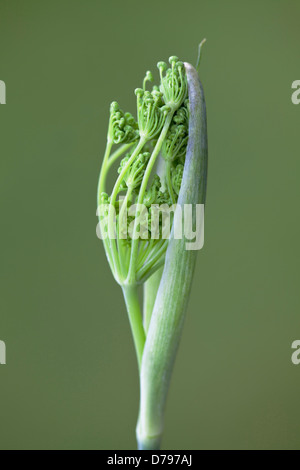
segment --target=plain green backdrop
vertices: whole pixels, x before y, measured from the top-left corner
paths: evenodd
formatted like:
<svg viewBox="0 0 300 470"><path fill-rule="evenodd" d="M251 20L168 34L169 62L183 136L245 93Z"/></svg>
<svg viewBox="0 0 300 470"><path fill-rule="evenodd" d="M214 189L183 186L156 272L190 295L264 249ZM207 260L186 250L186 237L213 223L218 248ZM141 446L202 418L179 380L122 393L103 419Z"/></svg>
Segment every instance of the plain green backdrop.
<svg viewBox="0 0 300 470"><path fill-rule="evenodd" d="M291 83L299 78L299 1L181 1L17 0L0 0L0 77L7 85L7 104L0 107L0 196L1 236L0 339L7 343L7 365L0 366L0 449L134 449L139 390L135 355L121 292L109 270L101 243L96 237L96 185L106 138L109 105L112 100L119 101L123 109L135 112L134 88L140 87L146 70L156 70L156 62L175 54L187 62L196 63L198 42L207 37L200 70L207 101L209 141L209 172L204 249L199 254L186 323L169 394L163 445L164 449L300 449L300 367L291 363L291 343L300 337L299 306L299 175L300 171L299 144L300 107L291 104Z"/></svg>

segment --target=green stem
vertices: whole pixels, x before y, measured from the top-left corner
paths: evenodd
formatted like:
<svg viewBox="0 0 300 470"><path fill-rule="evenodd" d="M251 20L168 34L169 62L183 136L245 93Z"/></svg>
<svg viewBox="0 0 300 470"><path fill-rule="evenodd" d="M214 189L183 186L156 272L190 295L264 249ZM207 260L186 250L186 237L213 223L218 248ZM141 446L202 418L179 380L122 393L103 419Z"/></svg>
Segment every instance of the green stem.
<svg viewBox="0 0 300 470"><path fill-rule="evenodd" d="M144 346L146 337L145 332L143 327L142 318L138 296L137 286L125 285L127 286L122 286L123 293L127 309L136 351L139 368L140 369Z"/></svg>
<svg viewBox="0 0 300 470"><path fill-rule="evenodd" d="M108 139L105 152L102 164L98 182L97 195L97 210L99 211L101 193L104 192L107 172L107 163L113 145L113 141L109 140ZM107 258L112 271L114 274L114 267L113 262L109 248L108 240L104 236L103 241L103 242ZM101 223L100 217L100 213L98 217L99 223Z"/></svg>
<svg viewBox="0 0 300 470"><path fill-rule="evenodd" d="M143 320L144 328L146 335L149 327L153 309L158 289L162 276L163 268L159 268L145 283L144 286L143 309Z"/></svg>
<svg viewBox="0 0 300 470"><path fill-rule="evenodd" d="M153 436L149 437L150 436L144 437L139 434L139 428L137 428L137 438L138 450L160 450L161 442L162 435Z"/></svg>
<svg viewBox="0 0 300 470"><path fill-rule="evenodd" d="M174 112L172 111L167 117L159 138L152 153L151 157L147 166L140 189L137 204L142 204L145 193L150 176L154 165L161 149L164 140L168 131ZM138 238L134 239L134 237L132 240L131 255L128 276L127 280L129 284L134 281L135 275L137 255L139 240ZM134 229L135 234L137 227L137 218L135 218Z"/></svg>
<svg viewBox="0 0 300 470"><path fill-rule="evenodd" d="M159 269L164 266L165 260L165 255L163 255L159 261L143 275L143 278L139 281L145 283L158 269Z"/></svg>
<svg viewBox="0 0 300 470"><path fill-rule="evenodd" d="M108 141L107 144L99 177L98 188L97 192L98 198L98 205L100 199L101 193L105 191L105 185L107 174L112 164L127 150L134 144L134 142L127 144L125 144L120 147L110 156L110 153L113 145L113 141Z"/></svg>
<svg viewBox="0 0 300 470"><path fill-rule="evenodd" d="M128 266L126 262L126 247L124 250L124 239L120 239L119 234L120 236L120 229L123 230L127 230L127 223L125 219L126 224L125 222L124 224L123 218L127 211L128 200L130 199L132 192L132 188L129 188L123 201L122 204L119 214L118 230L117 239L117 246L120 262L120 267L122 279L126 278L128 269Z"/></svg>
<svg viewBox="0 0 300 470"><path fill-rule="evenodd" d="M131 147L136 143L134 142L130 142L132 143L124 144L115 151L110 157L107 163L107 165L106 170L108 171L112 164L124 153Z"/></svg>
<svg viewBox="0 0 300 470"><path fill-rule="evenodd" d="M114 208L120 185L126 173L130 167L134 160L141 150L146 142L145 138L141 138L137 146L134 150L127 163L124 167L120 173L118 178L115 184L111 195L110 202L108 217L108 234L109 246L111 253L114 268L115 276L117 275L120 283L121 272L120 274L120 266L118 257L117 244L115 239L114 230L114 226L113 219L114 213L112 209Z"/></svg>
<svg viewBox="0 0 300 470"><path fill-rule="evenodd" d="M148 243L148 239L146 242L147 243L146 248L143 248L143 243L145 246L145 241L143 240L141 240L140 245L138 259L137 267L137 271L142 268L146 259L147 259L152 250L154 245L154 241L156 241L152 237Z"/></svg>
<svg viewBox="0 0 300 470"><path fill-rule="evenodd" d="M134 143L125 144L121 146L110 156L111 150L113 145L113 141L108 138L106 148L100 173L99 177L97 193L97 205L99 209L101 193L105 191L105 185L108 171L113 163L127 150L131 147ZM115 267L111 252L109 246L110 244L108 240L104 238L103 240L104 246L106 252L107 258L113 273L115 273ZM99 217L99 223L100 221L100 215Z"/></svg>
<svg viewBox="0 0 300 470"><path fill-rule="evenodd" d="M107 162L113 145L113 141L107 141L106 149L105 152L99 178L97 193L98 197L97 196L98 204L99 205L101 193L105 191L105 183L107 172Z"/></svg>
<svg viewBox="0 0 300 470"><path fill-rule="evenodd" d="M176 203L176 200L173 189L171 177L171 165L170 161L167 161L166 168L166 177L168 189L172 201L172 205Z"/></svg>
<svg viewBox="0 0 300 470"><path fill-rule="evenodd" d="M145 275L155 266L156 262L159 262L162 258L166 251L168 244L168 239L164 240L162 244L160 245L159 249L156 250L154 254L144 265L138 272L138 280L143 280Z"/></svg>

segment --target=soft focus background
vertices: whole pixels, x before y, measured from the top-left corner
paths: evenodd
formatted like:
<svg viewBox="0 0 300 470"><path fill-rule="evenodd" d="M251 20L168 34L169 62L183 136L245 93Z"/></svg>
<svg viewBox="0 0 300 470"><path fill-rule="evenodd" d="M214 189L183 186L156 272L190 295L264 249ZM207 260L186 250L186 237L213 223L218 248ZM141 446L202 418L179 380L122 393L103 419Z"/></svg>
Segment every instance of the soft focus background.
<svg viewBox="0 0 300 470"><path fill-rule="evenodd" d="M156 63L174 54L195 65L199 41L207 37L200 70L207 100L209 139L209 175L204 248L199 255L186 323L169 395L163 444L164 449L300 449L300 367L291 363L291 343L300 337L299 306L299 174L300 170L299 147L300 106L291 104L291 83L299 78L299 2L268 0L263 2L171 0L150 2L78 0L0 0L0 78L7 84L7 106L0 106L0 200L1 230L0 339L7 343L7 366L0 366L0 449L134 449L139 390L136 361L122 295L109 270L100 241L96 237L96 185L106 138L109 103L116 98L124 109L135 113L134 89L140 86L146 70L156 71Z"/></svg>

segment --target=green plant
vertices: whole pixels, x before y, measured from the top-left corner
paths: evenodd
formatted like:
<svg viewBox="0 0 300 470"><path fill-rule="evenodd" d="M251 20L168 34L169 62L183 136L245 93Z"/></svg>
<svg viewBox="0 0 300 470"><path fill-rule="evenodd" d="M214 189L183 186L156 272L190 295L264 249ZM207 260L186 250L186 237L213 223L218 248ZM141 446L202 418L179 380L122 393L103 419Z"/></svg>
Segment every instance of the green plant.
<svg viewBox="0 0 300 470"><path fill-rule="evenodd" d="M203 90L196 70L189 64L181 62L175 55L169 58L169 68L165 62L158 62L160 83L148 89L153 77L151 72L147 72L142 88L135 89L137 101L137 120L129 113L124 113L116 102L111 104L106 149L100 174L98 189L99 230L111 270L117 282L122 288L131 326L139 366L141 393L137 437L139 449L159 449L162 434L164 410L169 382L179 340L191 285L196 255L196 251L186 249L185 237L178 238L174 237L174 220L177 206L204 204L206 191L207 167L207 147L206 114ZM121 158L115 183L109 196L106 188L108 170ZM175 209L171 213L171 228L154 210L159 207ZM138 289L142 284L144 292L143 315L139 302ZM112 154L113 145L118 146ZM196 222L193 214L193 227Z"/></svg>

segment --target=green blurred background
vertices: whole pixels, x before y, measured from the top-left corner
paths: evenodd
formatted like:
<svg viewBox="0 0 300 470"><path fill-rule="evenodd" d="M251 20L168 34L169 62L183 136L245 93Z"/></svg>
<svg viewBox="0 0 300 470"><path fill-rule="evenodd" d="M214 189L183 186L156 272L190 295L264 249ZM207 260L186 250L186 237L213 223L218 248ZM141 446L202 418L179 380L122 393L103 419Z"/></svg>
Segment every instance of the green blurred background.
<svg viewBox="0 0 300 470"><path fill-rule="evenodd" d="M300 449L300 367L291 363L291 343L300 337L299 308L299 171L299 136L300 108L291 103L291 83L299 78L299 1L155 1L150 2L78 0L0 0L0 79L7 83L7 105L0 108L0 180L1 246L0 339L7 343L7 366L0 366L0 449L134 449L139 390L136 361L122 295L109 270L101 243L96 237L96 190L98 174L105 145L109 103L116 98L124 109L135 113L134 88L140 86L146 69L156 70L156 62L176 53L182 60L196 63L198 41L207 36L201 67L201 78L206 92L209 138L209 177L204 248L199 255L186 323L170 389L163 445L164 449Z"/></svg>

